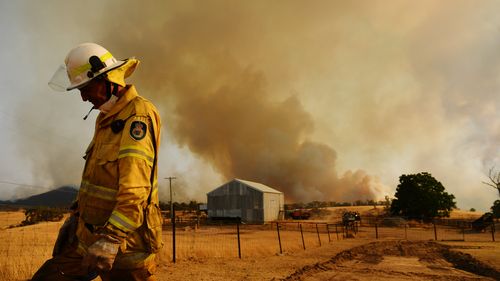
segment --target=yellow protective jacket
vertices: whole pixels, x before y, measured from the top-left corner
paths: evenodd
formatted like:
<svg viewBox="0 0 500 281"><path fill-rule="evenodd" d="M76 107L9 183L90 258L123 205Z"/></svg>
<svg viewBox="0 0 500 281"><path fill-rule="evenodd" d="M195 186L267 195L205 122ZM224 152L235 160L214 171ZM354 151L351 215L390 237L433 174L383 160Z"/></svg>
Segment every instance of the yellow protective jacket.
<svg viewBox="0 0 500 281"><path fill-rule="evenodd" d="M78 251L81 255L85 255L87 248L99 239L98 234L110 235L123 241L114 264L115 268L134 268L143 266L154 258L154 252L151 248L151 243L161 243L161 235L147 236L148 226L147 221L157 221L161 224L161 216L159 212L154 212L148 215L157 217L146 217L146 208L152 204L158 209L157 179L156 165L160 140L160 117L155 107L148 101L137 94L134 86L127 85L126 90L108 114L101 113L97 118L94 137L85 154L86 161L78 198L79 224L77 230L77 235L79 242Z"/></svg>

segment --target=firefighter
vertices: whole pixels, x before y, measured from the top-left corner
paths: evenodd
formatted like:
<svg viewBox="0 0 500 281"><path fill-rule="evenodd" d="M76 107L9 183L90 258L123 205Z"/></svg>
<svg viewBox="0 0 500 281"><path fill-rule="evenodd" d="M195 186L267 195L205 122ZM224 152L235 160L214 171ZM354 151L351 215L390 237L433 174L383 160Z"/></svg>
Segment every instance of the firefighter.
<svg viewBox="0 0 500 281"><path fill-rule="evenodd" d="M77 200L72 208L72 213L62 226L53 251L53 257L44 263L31 280L92 280L99 275L103 281L114 280L155 280L155 255L161 247L161 214L159 208L157 188L157 169L158 147L160 143L160 116L152 103L138 95L135 87L125 83L124 79L133 73L139 62L135 59L118 60L107 50L101 46L93 43L85 43L77 46L68 53L64 64L54 75L48 85L57 90L79 89L83 101L88 101L94 104L92 108L100 111L96 121L94 136L85 153L85 165Z"/></svg>

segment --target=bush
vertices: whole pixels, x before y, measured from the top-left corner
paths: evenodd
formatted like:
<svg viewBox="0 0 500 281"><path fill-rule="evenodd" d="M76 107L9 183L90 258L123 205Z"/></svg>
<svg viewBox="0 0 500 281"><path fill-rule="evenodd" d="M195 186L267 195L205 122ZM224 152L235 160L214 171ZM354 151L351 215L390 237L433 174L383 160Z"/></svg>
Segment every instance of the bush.
<svg viewBox="0 0 500 281"><path fill-rule="evenodd" d="M25 211L25 220L21 222L21 226L30 225L45 221L60 221L63 217L66 210L58 208L40 207L36 207L34 208L30 208Z"/></svg>

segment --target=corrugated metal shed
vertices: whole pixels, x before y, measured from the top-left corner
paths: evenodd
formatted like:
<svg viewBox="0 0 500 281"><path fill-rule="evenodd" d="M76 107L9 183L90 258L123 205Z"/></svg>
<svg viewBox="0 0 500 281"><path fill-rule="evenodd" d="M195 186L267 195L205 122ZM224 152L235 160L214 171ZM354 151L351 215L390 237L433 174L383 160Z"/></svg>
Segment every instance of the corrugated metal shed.
<svg viewBox="0 0 500 281"><path fill-rule="evenodd" d="M207 193L207 202L208 216L213 219L222 218L240 218L243 222L262 223L279 219L280 213L284 207L284 196L282 192L260 183L239 179L234 179L226 183Z"/></svg>

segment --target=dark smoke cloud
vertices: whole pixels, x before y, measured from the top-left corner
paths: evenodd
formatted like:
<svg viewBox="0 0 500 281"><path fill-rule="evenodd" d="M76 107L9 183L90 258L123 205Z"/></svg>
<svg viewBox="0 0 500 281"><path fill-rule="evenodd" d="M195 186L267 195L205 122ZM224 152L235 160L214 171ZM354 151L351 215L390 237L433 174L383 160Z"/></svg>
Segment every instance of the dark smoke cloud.
<svg viewBox="0 0 500 281"><path fill-rule="evenodd" d="M270 36L257 30L262 24L255 21L260 5L251 7L244 4L213 2L207 4L198 1L195 7L176 7L166 4L151 10L130 15L129 22L121 23L119 29L127 32L113 32L104 34L102 43L119 54L136 54L145 64L137 72L136 80L145 95L154 100L158 107L165 109L165 122L179 144L188 146L190 150L210 163L227 180L235 177L260 182L284 191L288 201L373 199L380 190L376 190L380 184L363 171L347 172L341 176L337 176L335 150L328 145L310 140L315 125L309 113L305 111L297 95L293 94L283 98L272 92L269 79L264 71L259 69L259 65L247 63L246 57L255 55L262 48L257 38ZM158 11L168 11L161 16Z"/></svg>

